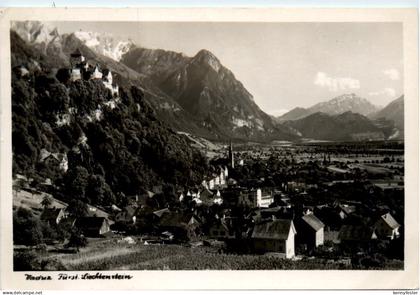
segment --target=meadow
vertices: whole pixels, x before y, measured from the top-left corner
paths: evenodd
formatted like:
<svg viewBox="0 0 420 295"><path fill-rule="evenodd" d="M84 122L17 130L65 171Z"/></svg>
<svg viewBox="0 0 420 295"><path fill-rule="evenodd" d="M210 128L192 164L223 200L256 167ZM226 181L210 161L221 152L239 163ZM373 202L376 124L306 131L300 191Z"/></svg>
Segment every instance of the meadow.
<svg viewBox="0 0 420 295"><path fill-rule="evenodd" d="M354 269L354 266L337 261L315 258L304 258L300 260L290 260L268 255L254 255L220 254L215 248L208 246L193 247L185 245L145 245L139 241L137 244L127 244L115 238L103 240L91 240L89 246L82 249L77 253L56 253L49 251L37 256L43 261L39 265L46 266L46 270L67 270L71 271L92 270L279 270L320 269L324 270L333 269ZM394 261L385 268L390 269L400 269L402 262ZM48 266L50 260L52 265Z"/></svg>

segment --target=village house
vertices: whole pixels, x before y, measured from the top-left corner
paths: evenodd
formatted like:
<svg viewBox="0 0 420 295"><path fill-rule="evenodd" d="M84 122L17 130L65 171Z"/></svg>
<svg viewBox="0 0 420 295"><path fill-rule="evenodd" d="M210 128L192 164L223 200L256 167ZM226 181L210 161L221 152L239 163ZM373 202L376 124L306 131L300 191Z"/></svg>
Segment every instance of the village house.
<svg viewBox="0 0 420 295"><path fill-rule="evenodd" d="M283 206L290 208L292 207L290 199L290 197L289 197L283 193L278 191L274 191L273 195L274 203L275 201L276 205Z"/></svg>
<svg viewBox="0 0 420 295"><path fill-rule="evenodd" d="M260 191L254 189L252 190L248 190L242 189L238 195L237 197L236 204L240 206L243 206L252 208L256 208L257 206L257 195L262 192L259 190Z"/></svg>
<svg viewBox="0 0 420 295"><path fill-rule="evenodd" d="M55 225L59 224L61 220L65 219L67 217L67 213L66 213L64 208L57 208L53 207L55 208L44 208L44 209L40 217L40 219L47 222L51 225Z"/></svg>
<svg viewBox="0 0 420 295"><path fill-rule="evenodd" d="M339 210L338 214L339 216L342 220L347 218L353 213L356 211L356 207L354 205L350 205L344 204L343 205L339 205Z"/></svg>
<svg viewBox="0 0 420 295"><path fill-rule="evenodd" d="M170 212L169 208L164 208L159 210L153 211L153 215L157 218L159 219L163 217L162 216L166 213L169 213Z"/></svg>
<svg viewBox="0 0 420 295"><path fill-rule="evenodd" d="M213 204L221 205L223 202L223 198L222 200L221 194L219 190L216 190L215 195L214 193Z"/></svg>
<svg viewBox="0 0 420 295"><path fill-rule="evenodd" d="M198 204L206 206L211 206L215 204L219 204L219 205L223 203L223 199L221 197L220 191L218 190L214 190L212 191L206 188L205 188L196 195L199 196L193 199L197 204Z"/></svg>
<svg viewBox="0 0 420 295"><path fill-rule="evenodd" d="M261 190L260 188L256 189L244 190L239 194L238 204L252 208L267 208L274 202L274 198L271 194L271 192Z"/></svg>
<svg viewBox="0 0 420 295"><path fill-rule="evenodd" d="M56 167L65 173L68 169L68 161L67 154L65 153L52 153L45 149L41 149L39 158L39 162L44 164L50 167Z"/></svg>
<svg viewBox="0 0 420 295"><path fill-rule="evenodd" d="M404 182L402 181L390 181L386 182L373 182L372 185L377 189L384 192L385 191L400 191L404 190Z"/></svg>
<svg viewBox="0 0 420 295"><path fill-rule="evenodd" d="M302 182L290 181L285 184L285 191L288 192L299 192L304 191L307 187L306 183Z"/></svg>
<svg viewBox="0 0 420 295"><path fill-rule="evenodd" d="M235 236L233 232L232 228L230 228L228 223L226 219L222 218L216 222L210 227L209 232L209 237L215 239L222 240L232 238L236 237Z"/></svg>
<svg viewBox="0 0 420 295"><path fill-rule="evenodd" d="M24 65L19 65L21 66L17 66L13 68L13 73L14 73L20 78L24 77L29 75L30 72L29 71Z"/></svg>
<svg viewBox="0 0 420 295"><path fill-rule="evenodd" d="M261 219L272 219L270 220L279 219L293 219L294 213L292 209L282 206L276 206L276 207L261 209L259 212Z"/></svg>
<svg viewBox="0 0 420 295"><path fill-rule="evenodd" d="M369 244L372 240L376 240L377 236L374 228L368 226L362 225L343 225L340 229L338 236L338 240L342 243L355 244Z"/></svg>
<svg viewBox="0 0 420 295"><path fill-rule="evenodd" d="M375 226L375 230L378 237L378 238L383 239L391 239L391 240L399 237L399 231L398 231L400 226L390 213L386 213L386 214L380 216L380 218L376 221Z"/></svg>
<svg viewBox="0 0 420 295"><path fill-rule="evenodd" d="M324 244L324 227L325 227L324 223L320 220L312 213L305 214L296 219L295 222L296 228L298 233L296 239L297 244L302 245L307 249L312 249Z"/></svg>
<svg viewBox="0 0 420 295"><path fill-rule="evenodd" d="M136 222L136 217L137 207L132 205L128 205L130 206L126 206L122 211L117 213L115 217L115 222L119 223L130 224L135 224Z"/></svg>
<svg viewBox="0 0 420 295"><path fill-rule="evenodd" d="M104 217L81 217L77 219L75 223L75 227L79 229L85 236L92 237L99 237L110 232L110 225L108 219Z"/></svg>
<svg viewBox="0 0 420 295"><path fill-rule="evenodd" d="M205 188L205 189L199 192L198 197L197 197L194 199L193 200L198 204L204 205L205 206L209 206L213 205L213 191L212 193L209 189Z"/></svg>
<svg viewBox="0 0 420 295"><path fill-rule="evenodd" d="M261 190L261 194L258 194L257 197L257 207L262 208L267 208L274 202L274 198L271 193L271 192L263 190Z"/></svg>
<svg viewBox="0 0 420 295"><path fill-rule="evenodd" d="M162 216L159 222L159 227L162 232L167 231L173 234L176 239L185 241L186 240L192 240L196 238L199 233L200 222L198 218L192 214L186 214L179 212L165 212Z"/></svg>
<svg viewBox="0 0 420 295"><path fill-rule="evenodd" d="M222 189L226 187L227 186L228 168L219 166L218 168L217 166L218 171L217 173L213 173L210 177L208 177L202 181L202 186L206 188L211 190L216 189Z"/></svg>
<svg viewBox="0 0 420 295"><path fill-rule="evenodd" d="M296 233L297 233L292 220L282 219L276 219L276 220L265 222L255 225L251 235L252 243L254 251L258 253L271 252L275 252L281 254L286 258L291 258L295 256L295 237Z"/></svg>
<svg viewBox="0 0 420 295"><path fill-rule="evenodd" d="M178 195L178 200L179 202L183 202L185 198L183 193L181 192L179 192Z"/></svg>

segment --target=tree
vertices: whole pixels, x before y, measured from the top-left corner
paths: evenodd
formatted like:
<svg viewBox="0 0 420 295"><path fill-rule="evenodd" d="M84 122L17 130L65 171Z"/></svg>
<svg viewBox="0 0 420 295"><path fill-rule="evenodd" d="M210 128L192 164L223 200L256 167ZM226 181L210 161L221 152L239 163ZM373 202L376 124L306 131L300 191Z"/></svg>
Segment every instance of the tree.
<svg viewBox="0 0 420 295"><path fill-rule="evenodd" d="M33 246L38 244L42 242L43 237L42 232L40 221L38 218L34 217L32 213L28 210L23 208L19 208L13 215L13 239L15 244L22 245L26 245Z"/></svg>
<svg viewBox="0 0 420 295"><path fill-rule="evenodd" d="M85 236L79 232L77 231L73 231L69 239L69 241L67 245L69 247L76 247L78 253L80 247L86 247L88 243L88 242Z"/></svg>
<svg viewBox="0 0 420 295"><path fill-rule="evenodd" d="M111 205L115 203L115 197L111 189L104 179L102 175L91 175L89 179L88 184L86 191L86 196L92 204L107 205Z"/></svg>
<svg viewBox="0 0 420 295"><path fill-rule="evenodd" d="M89 176L88 172L85 167L80 166L76 166L76 167L68 170L65 179L65 191L67 195L72 197L78 200L85 200L85 194Z"/></svg>
<svg viewBox="0 0 420 295"><path fill-rule="evenodd" d="M41 203L41 204L44 208L45 209L52 205L52 201L51 198L47 195L45 196L44 197Z"/></svg>
<svg viewBox="0 0 420 295"><path fill-rule="evenodd" d="M57 72L56 77L61 83L66 84L67 84L71 77L70 72L67 68L60 68Z"/></svg>
<svg viewBox="0 0 420 295"><path fill-rule="evenodd" d="M13 190L15 194L16 197L17 195L21 190L24 186L25 184L25 180L21 179L16 179L13 184Z"/></svg>
<svg viewBox="0 0 420 295"><path fill-rule="evenodd" d="M68 210L71 215L77 218L82 217L84 217L88 215L88 209L87 204L79 200L73 200L69 203L68 208Z"/></svg>

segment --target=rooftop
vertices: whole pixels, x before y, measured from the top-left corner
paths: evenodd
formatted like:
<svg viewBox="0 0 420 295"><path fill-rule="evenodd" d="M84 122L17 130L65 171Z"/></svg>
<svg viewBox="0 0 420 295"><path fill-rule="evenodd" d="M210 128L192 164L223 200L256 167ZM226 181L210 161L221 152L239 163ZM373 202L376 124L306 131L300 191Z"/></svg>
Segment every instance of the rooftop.
<svg viewBox="0 0 420 295"><path fill-rule="evenodd" d="M291 229L296 233L292 220L284 219L275 219L277 220L262 223L255 225L252 235L252 238L263 239L273 239L286 240L288 237Z"/></svg>
<svg viewBox="0 0 420 295"><path fill-rule="evenodd" d="M323 222L318 219L315 215L311 213L312 214L307 214L302 217L303 221L304 221L311 227L316 231L320 230L321 229L325 226Z"/></svg>

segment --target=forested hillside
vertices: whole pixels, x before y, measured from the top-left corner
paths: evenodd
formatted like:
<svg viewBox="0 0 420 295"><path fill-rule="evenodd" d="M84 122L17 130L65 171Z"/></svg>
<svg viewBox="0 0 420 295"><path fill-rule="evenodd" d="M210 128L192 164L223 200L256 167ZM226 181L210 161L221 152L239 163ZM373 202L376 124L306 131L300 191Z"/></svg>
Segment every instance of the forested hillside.
<svg viewBox="0 0 420 295"><path fill-rule="evenodd" d="M145 100L142 90L136 86L120 87L119 93L116 97L98 80L79 80L72 82L67 75L68 71L64 68L55 68L54 56L46 56L42 52L30 47L15 33L11 31L12 61L12 77L13 169L13 173L23 174L40 182L48 178L59 188L63 197L69 201L75 199L85 202L104 206L123 202L123 195L136 194L157 184L190 185L200 182L207 167L205 158L188 144L185 137L177 134L166 125L157 119L154 111Z"/></svg>

